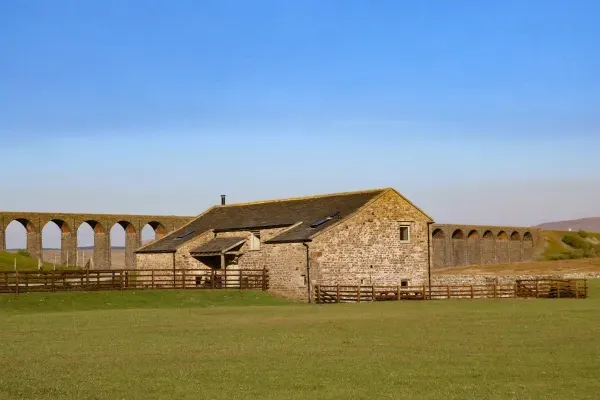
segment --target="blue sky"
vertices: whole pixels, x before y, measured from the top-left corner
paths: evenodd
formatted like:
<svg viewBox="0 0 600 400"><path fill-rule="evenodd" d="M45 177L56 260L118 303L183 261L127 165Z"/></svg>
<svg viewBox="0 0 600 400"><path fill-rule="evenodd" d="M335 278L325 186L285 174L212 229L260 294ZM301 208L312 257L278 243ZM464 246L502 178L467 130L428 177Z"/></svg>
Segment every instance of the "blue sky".
<svg viewBox="0 0 600 400"><path fill-rule="evenodd" d="M20 1L0 4L0 141L2 145L0 210L197 214L226 194L231 202L392 186L408 196L440 222L535 224L550 220L600 215L600 53L598 49L600 3L596 1L350 1L62 1ZM8 247L24 242L19 226L9 226ZM52 246L58 237L55 229L48 240Z"/></svg>

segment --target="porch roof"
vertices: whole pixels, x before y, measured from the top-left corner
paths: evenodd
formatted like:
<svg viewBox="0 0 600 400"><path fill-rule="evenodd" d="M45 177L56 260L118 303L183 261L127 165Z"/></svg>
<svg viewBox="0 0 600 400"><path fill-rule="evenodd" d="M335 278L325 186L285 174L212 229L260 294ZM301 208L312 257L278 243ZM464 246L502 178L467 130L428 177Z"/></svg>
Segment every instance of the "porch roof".
<svg viewBox="0 0 600 400"><path fill-rule="evenodd" d="M223 254L232 249L242 244L246 241L246 237L223 237L221 238L215 238L209 241L190 251L190 254L194 256L205 256L218 255Z"/></svg>

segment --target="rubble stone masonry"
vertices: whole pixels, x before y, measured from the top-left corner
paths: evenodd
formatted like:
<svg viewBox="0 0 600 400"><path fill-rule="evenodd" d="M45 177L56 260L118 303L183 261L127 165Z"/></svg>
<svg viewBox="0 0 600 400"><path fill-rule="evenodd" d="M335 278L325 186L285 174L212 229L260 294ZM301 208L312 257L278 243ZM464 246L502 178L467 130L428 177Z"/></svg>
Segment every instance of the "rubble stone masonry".
<svg viewBox="0 0 600 400"><path fill-rule="evenodd" d="M310 244L311 284L384 285L398 285L405 279L409 285L418 285L428 282L428 217L394 191L387 191L355 214L331 229L319 235ZM409 226L409 240L405 242L401 241L400 226Z"/></svg>
<svg viewBox="0 0 600 400"><path fill-rule="evenodd" d="M267 244L263 243L288 228L276 228L259 230L261 243L259 250L250 250L249 246L251 231L238 231L218 232L208 231L184 244L177 249L176 253L136 253L136 262L139 269L172 269L174 261L176 269L200 269L209 270L210 266L191 256L190 251L214 238L229 237L239 237L246 238L246 241L239 250L241 254L235 265L226 265L226 269L261 269L266 267L269 272L269 289L271 293L294 299L307 299L306 260L306 248L300 243Z"/></svg>

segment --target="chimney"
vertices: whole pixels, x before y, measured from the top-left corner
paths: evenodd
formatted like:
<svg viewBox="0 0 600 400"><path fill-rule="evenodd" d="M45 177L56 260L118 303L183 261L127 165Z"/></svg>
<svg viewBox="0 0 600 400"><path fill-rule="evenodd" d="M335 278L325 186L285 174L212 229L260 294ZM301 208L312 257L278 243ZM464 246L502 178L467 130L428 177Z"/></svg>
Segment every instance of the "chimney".
<svg viewBox="0 0 600 400"><path fill-rule="evenodd" d="M226 203L226 195L221 195L221 205L225 205Z"/></svg>

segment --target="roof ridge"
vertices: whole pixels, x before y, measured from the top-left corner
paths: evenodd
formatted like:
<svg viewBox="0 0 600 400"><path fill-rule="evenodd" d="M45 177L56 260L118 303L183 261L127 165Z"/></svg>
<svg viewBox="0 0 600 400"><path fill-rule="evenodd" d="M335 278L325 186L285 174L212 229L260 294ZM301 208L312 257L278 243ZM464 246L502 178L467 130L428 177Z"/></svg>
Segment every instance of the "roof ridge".
<svg viewBox="0 0 600 400"><path fill-rule="evenodd" d="M278 202L295 201L310 199L330 197L339 196L356 195L357 194L368 193L383 192L392 188L380 188L376 189L371 189L352 191L332 193L293 197L276 199L264 200L260 200L247 202L235 203L223 205L216 206L214 207L221 208L252 205L257 204L274 203Z"/></svg>

